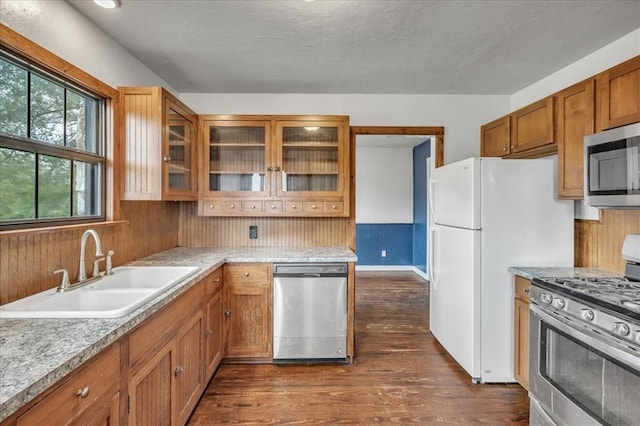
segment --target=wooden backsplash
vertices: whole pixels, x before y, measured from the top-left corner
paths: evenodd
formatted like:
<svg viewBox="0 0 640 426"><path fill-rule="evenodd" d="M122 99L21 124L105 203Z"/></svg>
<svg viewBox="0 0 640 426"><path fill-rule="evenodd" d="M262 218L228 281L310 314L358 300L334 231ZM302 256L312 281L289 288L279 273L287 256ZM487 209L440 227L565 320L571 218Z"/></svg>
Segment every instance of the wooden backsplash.
<svg viewBox="0 0 640 426"><path fill-rule="evenodd" d="M624 261L621 255L622 246L625 235L630 234L640 234L640 210L601 210L600 221L575 220L575 265L579 266L604 268L619 272L624 272Z"/></svg>
<svg viewBox="0 0 640 426"><path fill-rule="evenodd" d="M78 270L80 239L83 232L91 226L0 235L0 305L57 286L61 276L54 277L53 270L64 268L69 271L71 282L75 281ZM103 226L96 228L100 236L104 253L110 249L114 249L113 264L117 266L131 261L178 245L178 227L179 203L147 202L121 202L122 219L129 222ZM95 247L91 238L86 246L86 260L88 273L90 273Z"/></svg>
<svg viewBox="0 0 640 426"><path fill-rule="evenodd" d="M181 206L179 246L208 247L232 246L247 247L264 247L287 246L293 247L308 246L347 246L352 247L355 236L355 231L349 218L299 218L201 217L197 216L197 203L183 202ZM249 239L249 228L252 224L258 226L258 239Z"/></svg>

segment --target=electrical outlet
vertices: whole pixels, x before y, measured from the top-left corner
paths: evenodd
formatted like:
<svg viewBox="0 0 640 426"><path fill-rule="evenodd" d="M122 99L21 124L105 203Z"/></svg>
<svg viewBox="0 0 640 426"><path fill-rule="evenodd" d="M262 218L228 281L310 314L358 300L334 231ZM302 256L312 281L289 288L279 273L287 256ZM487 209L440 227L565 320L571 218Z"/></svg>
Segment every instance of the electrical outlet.
<svg viewBox="0 0 640 426"><path fill-rule="evenodd" d="M381 257L387 257L387 252L386 250L382 250L381 253Z"/></svg>
<svg viewBox="0 0 640 426"><path fill-rule="evenodd" d="M258 237L258 229L257 225L250 225L249 228L249 239L257 239Z"/></svg>

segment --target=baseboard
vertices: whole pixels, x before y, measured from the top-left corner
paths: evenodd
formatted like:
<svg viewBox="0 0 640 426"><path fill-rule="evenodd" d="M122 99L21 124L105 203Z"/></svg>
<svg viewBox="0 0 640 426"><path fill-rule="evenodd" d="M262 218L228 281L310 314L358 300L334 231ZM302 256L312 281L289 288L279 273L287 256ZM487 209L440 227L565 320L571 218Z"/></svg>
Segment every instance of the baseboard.
<svg viewBox="0 0 640 426"><path fill-rule="evenodd" d="M356 265L355 270L358 271L411 271L415 273L424 279L428 281L428 277L427 273L414 266L410 265Z"/></svg>

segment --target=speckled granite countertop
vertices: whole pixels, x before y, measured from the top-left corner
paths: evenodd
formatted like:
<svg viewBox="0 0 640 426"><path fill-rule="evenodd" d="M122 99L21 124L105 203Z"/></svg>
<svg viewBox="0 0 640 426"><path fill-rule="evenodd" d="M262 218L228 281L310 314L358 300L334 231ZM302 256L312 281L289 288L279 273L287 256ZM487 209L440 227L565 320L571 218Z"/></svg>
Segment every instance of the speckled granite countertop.
<svg viewBox="0 0 640 426"><path fill-rule="evenodd" d="M202 269L195 275L190 277L130 314L119 318L95 319L0 319L0 422L89 359L124 335L184 292L206 275L225 263L236 262L355 262L358 257L347 247L279 248L194 248L178 247L129 263L137 266L152 265L197 266Z"/></svg>
<svg viewBox="0 0 640 426"><path fill-rule="evenodd" d="M514 266L509 268L510 272L528 279L539 278L564 277L565 278L586 278L609 277L621 277L623 274L604 269L597 268L567 267L522 267Z"/></svg>

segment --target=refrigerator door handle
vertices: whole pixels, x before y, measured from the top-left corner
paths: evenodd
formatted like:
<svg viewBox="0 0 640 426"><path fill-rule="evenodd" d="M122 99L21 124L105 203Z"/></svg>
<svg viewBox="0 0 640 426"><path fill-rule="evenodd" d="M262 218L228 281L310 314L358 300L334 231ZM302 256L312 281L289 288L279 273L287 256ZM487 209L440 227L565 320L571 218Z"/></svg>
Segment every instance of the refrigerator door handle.
<svg viewBox="0 0 640 426"><path fill-rule="evenodd" d="M435 188L436 190L437 180L432 178L430 179L429 180L429 211L432 219L432 223L436 223L435 211L436 197L436 193Z"/></svg>
<svg viewBox="0 0 640 426"><path fill-rule="evenodd" d="M437 276L435 272L435 265L437 264L436 257L437 253L434 249L436 246L437 231L436 228L431 228L430 249L429 262L430 260L429 269L429 273L430 281L432 285L434 290L437 289Z"/></svg>

